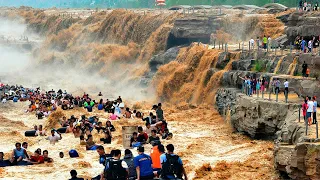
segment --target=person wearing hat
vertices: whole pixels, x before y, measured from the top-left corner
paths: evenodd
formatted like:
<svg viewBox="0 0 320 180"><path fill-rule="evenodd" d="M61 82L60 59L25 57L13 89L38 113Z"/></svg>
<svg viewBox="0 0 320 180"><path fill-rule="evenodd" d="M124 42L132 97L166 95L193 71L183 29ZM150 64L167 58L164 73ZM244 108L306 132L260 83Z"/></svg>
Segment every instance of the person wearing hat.
<svg viewBox="0 0 320 180"><path fill-rule="evenodd" d="M136 169L137 175L137 179L140 180L149 180L154 178L154 175L152 167L152 162L151 157L145 154L144 153L144 148L145 147L142 146L138 147L138 153L139 155L134 158L134 165Z"/></svg>

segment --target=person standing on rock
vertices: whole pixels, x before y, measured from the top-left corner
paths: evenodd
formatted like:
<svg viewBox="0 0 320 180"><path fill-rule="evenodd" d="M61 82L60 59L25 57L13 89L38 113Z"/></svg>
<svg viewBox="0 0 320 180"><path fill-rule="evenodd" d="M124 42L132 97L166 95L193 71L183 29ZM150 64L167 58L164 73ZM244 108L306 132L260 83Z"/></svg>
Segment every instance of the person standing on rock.
<svg viewBox="0 0 320 180"><path fill-rule="evenodd" d="M256 89L257 81L255 77L252 82L252 94L256 94L256 90L258 89Z"/></svg>
<svg viewBox="0 0 320 180"><path fill-rule="evenodd" d="M263 40L263 46L266 51L267 48L268 38L264 35Z"/></svg>
<svg viewBox="0 0 320 180"><path fill-rule="evenodd" d="M254 51L254 45L255 41L252 37L249 42L250 42L250 48L249 46L250 49L248 50L253 49Z"/></svg>
<svg viewBox="0 0 320 180"><path fill-rule="evenodd" d="M311 97L308 97L308 104L307 115L309 127L311 124L311 116L313 112L314 108L314 103L315 102L311 101Z"/></svg>
<svg viewBox="0 0 320 180"><path fill-rule="evenodd" d="M302 53L305 53L306 52L306 48L305 45L306 47L306 42L302 36L301 45L301 49Z"/></svg>
<svg viewBox="0 0 320 180"><path fill-rule="evenodd" d="M261 83L259 78L256 82L256 92L259 96L260 92Z"/></svg>
<svg viewBox="0 0 320 180"><path fill-rule="evenodd" d="M317 116L316 118L317 112L317 105L316 96L313 96L313 105L314 103L313 110L313 123L311 124L316 124L317 120Z"/></svg>
<svg viewBox="0 0 320 180"><path fill-rule="evenodd" d="M278 77L277 80L275 82L275 92L276 94L280 92L280 85L281 83Z"/></svg>
<svg viewBox="0 0 320 180"><path fill-rule="evenodd" d="M288 89L289 83L287 79L286 80L284 83L285 90L284 93L285 96L288 95L289 90Z"/></svg>
<svg viewBox="0 0 320 180"><path fill-rule="evenodd" d="M309 40L308 43L308 53L312 53L312 48L313 44L312 40Z"/></svg>
<svg viewBox="0 0 320 180"><path fill-rule="evenodd" d="M307 102L309 101L305 100L304 99L304 103L302 105L302 111L303 117L305 122L307 122L307 112L308 106Z"/></svg>
<svg viewBox="0 0 320 180"><path fill-rule="evenodd" d="M310 68L307 68L306 73L306 77L309 77L310 73Z"/></svg>
<svg viewBox="0 0 320 180"><path fill-rule="evenodd" d="M264 76L261 81L261 92L264 92L265 90L265 84L266 82Z"/></svg>
<svg viewBox="0 0 320 180"><path fill-rule="evenodd" d="M304 60L304 62L302 66L302 76L305 77L306 77L306 73L308 66Z"/></svg>
<svg viewBox="0 0 320 180"><path fill-rule="evenodd" d="M248 96L251 96L252 92L252 79L250 76L247 80L248 88Z"/></svg>
<svg viewBox="0 0 320 180"><path fill-rule="evenodd" d="M303 1L301 0L299 0L299 10L301 13L303 6Z"/></svg>

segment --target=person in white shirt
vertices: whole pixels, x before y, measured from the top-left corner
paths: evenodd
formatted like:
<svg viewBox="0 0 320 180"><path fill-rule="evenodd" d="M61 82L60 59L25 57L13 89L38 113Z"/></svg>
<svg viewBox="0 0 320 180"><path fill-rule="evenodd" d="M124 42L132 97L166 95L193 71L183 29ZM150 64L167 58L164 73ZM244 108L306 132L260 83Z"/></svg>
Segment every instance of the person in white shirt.
<svg viewBox="0 0 320 180"><path fill-rule="evenodd" d="M311 124L316 124L317 120L316 116L317 114L317 105L316 96L314 96L313 99L314 106L313 113L313 123Z"/></svg>
<svg viewBox="0 0 320 180"><path fill-rule="evenodd" d="M288 91L289 83L287 79L286 79L285 83L284 81L285 91L284 92L286 96L288 94L289 90Z"/></svg>
<svg viewBox="0 0 320 180"><path fill-rule="evenodd" d="M2 101L3 104L7 102L6 98L3 98Z"/></svg>
<svg viewBox="0 0 320 180"><path fill-rule="evenodd" d="M312 53L312 48L313 44L312 40L309 40L308 43L308 53Z"/></svg>
<svg viewBox="0 0 320 180"><path fill-rule="evenodd" d="M249 42L250 42L250 49L254 49L254 45L255 41L252 37Z"/></svg>
<svg viewBox="0 0 320 180"><path fill-rule="evenodd" d="M307 115L309 127L311 124L311 116L313 112L314 108L314 103L315 102L311 101L311 97L308 97L308 104Z"/></svg>
<svg viewBox="0 0 320 180"><path fill-rule="evenodd" d="M52 129L51 132L51 136L47 137L46 139L50 141L50 144L54 144L53 145L57 142L62 139L61 133L56 131L57 130Z"/></svg>

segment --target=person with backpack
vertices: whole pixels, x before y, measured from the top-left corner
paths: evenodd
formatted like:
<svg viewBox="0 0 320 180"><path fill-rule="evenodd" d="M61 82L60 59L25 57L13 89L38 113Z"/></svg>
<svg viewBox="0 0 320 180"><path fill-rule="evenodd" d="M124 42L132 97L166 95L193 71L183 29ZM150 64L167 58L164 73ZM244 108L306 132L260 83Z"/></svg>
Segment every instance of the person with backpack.
<svg viewBox="0 0 320 180"><path fill-rule="evenodd" d="M118 150L114 150L112 154L113 154L113 158L107 159L106 161L104 173L104 178L108 180L127 180L129 172L129 169L127 164L124 160L120 160L121 155L121 151L117 149Z"/></svg>
<svg viewBox="0 0 320 180"><path fill-rule="evenodd" d="M183 179L182 176L184 176L184 180L188 180L187 175L182 162L181 158L177 155L174 154L174 146L171 144L166 145L167 153L160 156L160 160L162 167L160 178L163 180L170 180L175 179L173 180Z"/></svg>
<svg viewBox="0 0 320 180"><path fill-rule="evenodd" d="M137 180L150 180L154 178L154 175L152 167L152 162L151 157L145 154L144 153L144 148L145 147L141 146L139 148L138 146L138 151L139 155L134 158L134 165L136 169L137 175Z"/></svg>
<svg viewBox="0 0 320 180"><path fill-rule="evenodd" d="M125 155L123 161L125 161L127 163L129 170L128 180L136 180L137 176L136 171L134 165L134 158L132 152L128 149L125 150Z"/></svg>

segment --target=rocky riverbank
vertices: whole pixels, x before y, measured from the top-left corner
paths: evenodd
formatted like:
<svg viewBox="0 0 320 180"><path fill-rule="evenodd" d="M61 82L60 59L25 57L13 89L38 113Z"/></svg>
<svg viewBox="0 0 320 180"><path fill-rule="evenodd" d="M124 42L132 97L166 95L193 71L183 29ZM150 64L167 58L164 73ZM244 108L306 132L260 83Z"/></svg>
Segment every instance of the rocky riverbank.
<svg viewBox="0 0 320 180"><path fill-rule="evenodd" d="M230 115L230 120L233 127L236 131L247 134L253 138L260 138L274 140L275 144L274 153L274 163L276 169L280 171L284 178L299 179L318 179L320 171L320 145L319 140L305 136L305 127L303 123L298 123L299 111L299 105L294 103L288 103L271 101L247 96L241 93L239 89L231 88L223 88L218 91L216 97L216 105L219 111L223 116Z"/></svg>

